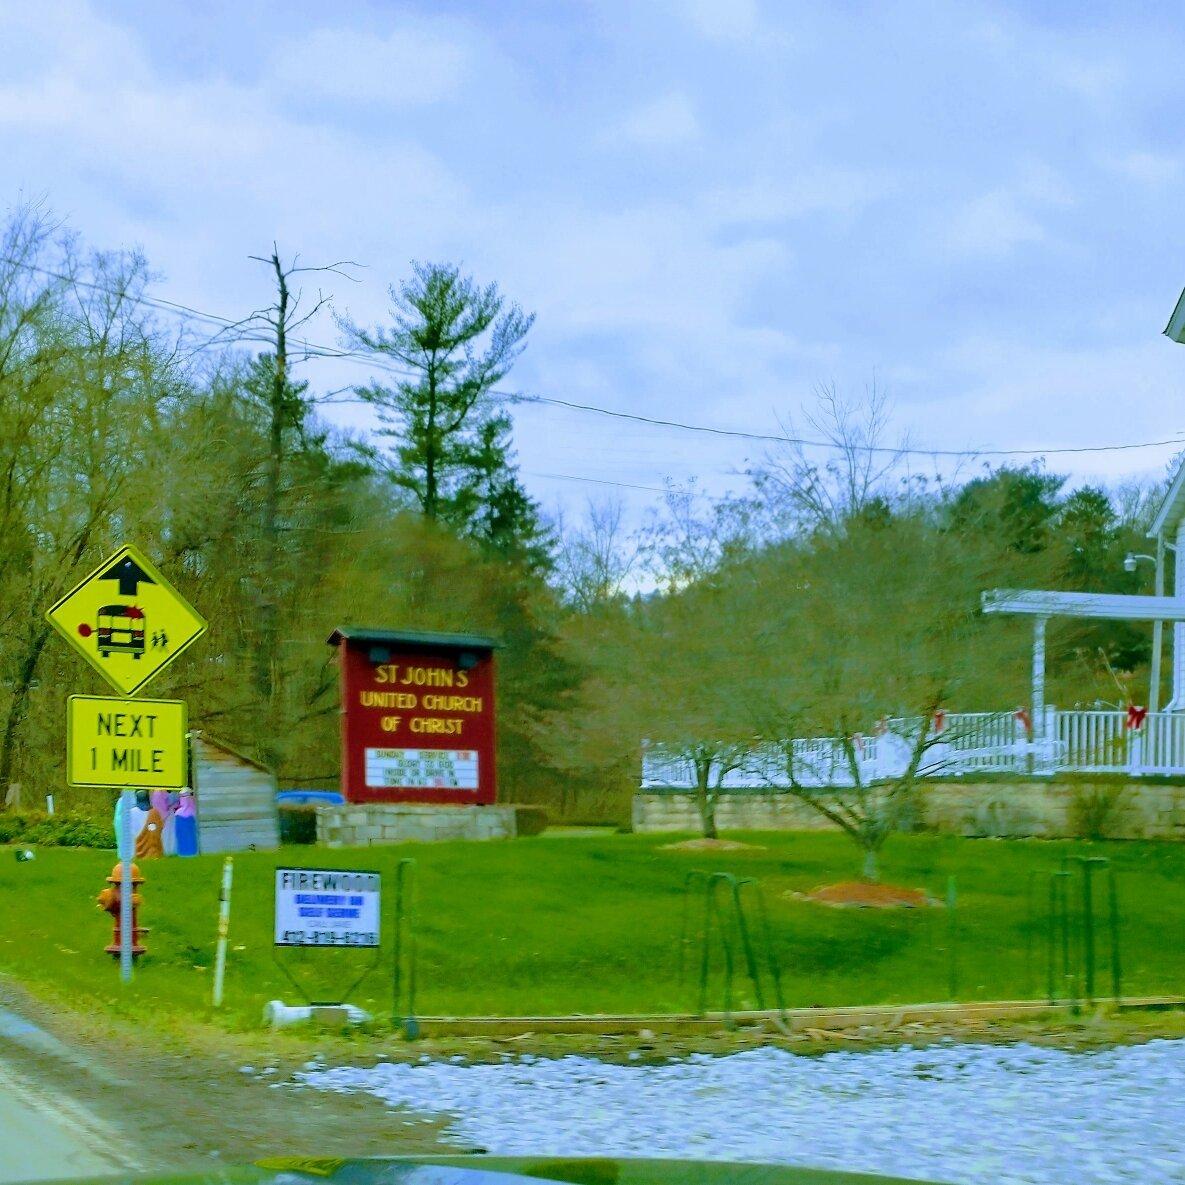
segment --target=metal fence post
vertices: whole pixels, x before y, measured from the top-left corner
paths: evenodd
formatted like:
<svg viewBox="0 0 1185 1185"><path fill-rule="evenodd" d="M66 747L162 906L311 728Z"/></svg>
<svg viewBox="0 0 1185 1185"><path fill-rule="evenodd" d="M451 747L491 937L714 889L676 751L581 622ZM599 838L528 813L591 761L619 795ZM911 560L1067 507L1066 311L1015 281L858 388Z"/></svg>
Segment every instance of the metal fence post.
<svg viewBox="0 0 1185 1185"><path fill-rule="evenodd" d="M691 870L684 877L679 944L677 954L677 984L681 987L684 981L687 951L691 938L691 896L693 884L700 881L705 882L708 874L699 870Z"/></svg>
<svg viewBox="0 0 1185 1185"><path fill-rule="evenodd" d="M734 879L728 874L716 873L709 879L707 890L709 908L716 921L721 940L725 969L723 1010L725 1027L732 1028L732 991L734 972L734 960L731 934L725 923L725 918L720 906L716 890L721 881ZM705 941L703 966L701 984L701 1013L706 1012L706 1002L708 971L708 956L709 942ZM710 925L707 929L707 935L710 939Z"/></svg>
<svg viewBox="0 0 1185 1185"><path fill-rule="evenodd" d="M1029 870L1026 886L1026 930L1025 953L1025 992L1028 997L1035 998L1038 991L1035 954L1035 931L1038 925L1035 889L1037 878L1040 874L1038 870Z"/></svg>
<svg viewBox="0 0 1185 1185"><path fill-rule="evenodd" d="M1084 998L1088 1006L1094 1004L1094 971L1095 955L1092 882L1093 861L1087 859L1082 861L1082 913Z"/></svg>
<svg viewBox="0 0 1185 1185"><path fill-rule="evenodd" d="M1050 873L1049 888L1049 906L1047 940L1048 1001L1052 1005L1058 1001L1056 968L1058 963L1058 950L1060 937L1061 981L1067 992L1068 1002L1073 1008L1077 1009L1077 990L1072 971L1069 898L1068 883L1071 873L1064 868Z"/></svg>
<svg viewBox="0 0 1185 1185"><path fill-rule="evenodd" d="M757 964L740 895L740 882L733 877L730 884L734 908L735 922L739 936L748 974L753 985L757 1009L764 1010L765 1005L761 988Z"/></svg>
<svg viewBox="0 0 1185 1185"><path fill-rule="evenodd" d="M948 876L946 895L946 906L948 918L948 993L950 1001L957 1000L959 981L958 950L957 891L955 875Z"/></svg>
<svg viewBox="0 0 1185 1185"><path fill-rule="evenodd" d="M227 855L224 859L220 888L215 966L212 995L212 1006L217 1008L222 1006L229 929L233 875L233 856Z"/></svg>
<svg viewBox="0 0 1185 1185"><path fill-rule="evenodd" d="M1112 995L1117 1007L1122 1003L1122 974L1120 940L1120 917L1115 870L1113 864L1109 869L1109 919L1111 950Z"/></svg>
<svg viewBox="0 0 1185 1185"><path fill-rule="evenodd" d="M678 983L682 985L691 930L690 914L693 890L701 882L703 886L703 905L697 1014L703 1017L708 1011L713 933L718 934L723 963L723 996L721 1007L726 1025L732 1025L733 986L736 970L734 937L740 941L742 955L758 1009L764 1011L766 1007L761 968L754 942L755 935L745 911L744 890L747 885L758 906L757 933L765 947L765 961L772 986L780 1024L785 1025L785 1005L780 967L774 948L767 908L759 882L752 878L740 878L730 873L693 870L684 877L683 905L678 954ZM719 894L722 885L725 893L723 900Z"/></svg>
<svg viewBox="0 0 1185 1185"><path fill-rule="evenodd" d="M414 879L415 859L405 858L397 862L396 870L395 917L393 939L392 998L392 1025L401 1027L407 1040L415 1040L419 1035L419 1025L415 1015L416 1007L415 998L417 983L417 942L414 924ZM407 1010L401 1008L403 991L404 935L405 928L407 932L406 952L407 970Z"/></svg>

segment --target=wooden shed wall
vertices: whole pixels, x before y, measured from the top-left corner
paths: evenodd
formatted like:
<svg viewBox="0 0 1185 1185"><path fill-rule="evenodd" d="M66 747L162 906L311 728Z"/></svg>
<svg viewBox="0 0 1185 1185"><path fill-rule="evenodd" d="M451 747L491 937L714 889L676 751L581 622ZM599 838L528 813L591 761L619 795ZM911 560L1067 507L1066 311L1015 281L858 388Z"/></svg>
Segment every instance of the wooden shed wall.
<svg viewBox="0 0 1185 1185"><path fill-rule="evenodd" d="M276 802L276 780L268 772L211 742L194 738L194 766L200 850L204 853L234 852L250 849L276 849L279 845L279 829Z"/></svg>

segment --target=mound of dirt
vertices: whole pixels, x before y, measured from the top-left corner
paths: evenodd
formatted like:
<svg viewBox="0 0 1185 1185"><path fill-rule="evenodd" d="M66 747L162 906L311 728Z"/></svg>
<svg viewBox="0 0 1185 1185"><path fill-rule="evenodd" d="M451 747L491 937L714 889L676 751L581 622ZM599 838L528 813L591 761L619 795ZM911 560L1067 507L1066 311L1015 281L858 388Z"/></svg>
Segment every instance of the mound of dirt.
<svg viewBox="0 0 1185 1185"><path fill-rule="evenodd" d="M660 850L713 851L766 850L760 845L755 845L733 840L721 839L698 838L661 846Z"/></svg>
<svg viewBox="0 0 1185 1185"><path fill-rule="evenodd" d="M888 884L854 881L849 881L821 887L805 894L793 894L799 898L835 907L892 909L897 908L924 908L941 904L923 890Z"/></svg>

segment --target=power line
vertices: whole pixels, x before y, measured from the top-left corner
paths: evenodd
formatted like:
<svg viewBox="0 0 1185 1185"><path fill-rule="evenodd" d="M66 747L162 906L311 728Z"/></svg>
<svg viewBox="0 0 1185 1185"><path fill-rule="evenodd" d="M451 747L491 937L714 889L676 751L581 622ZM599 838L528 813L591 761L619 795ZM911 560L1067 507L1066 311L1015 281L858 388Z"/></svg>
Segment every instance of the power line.
<svg viewBox="0 0 1185 1185"><path fill-rule="evenodd" d="M1087 454L1185 445L1185 437L1107 445L1062 447L1034 449L946 449L925 447L852 445L780 434L759 433L647 416L553 397L494 388L491 392L517 403L553 406L666 428L764 443L776 443L836 450L847 449L873 454L904 455L959 458ZM414 373L387 366L378 360L355 354L340 354L342 360L369 362L370 367L404 378L415 378ZM354 397L323 401L336 404L374 404L373 400Z"/></svg>
<svg viewBox="0 0 1185 1185"><path fill-rule="evenodd" d="M196 320L228 328L242 324L212 313L208 313L164 298L152 297L117 288L49 269L7 256L0 256L0 262L72 285L76 285L137 304L146 306L190 320Z"/></svg>
<svg viewBox="0 0 1185 1185"><path fill-rule="evenodd" d="M668 494L669 489L605 479L557 473L551 473L532 471L523 471L524 475L539 478L581 482L663 494Z"/></svg>
<svg viewBox="0 0 1185 1185"><path fill-rule="evenodd" d="M1104 445L1043 448L952 449L852 444L721 427L641 415L555 397L494 388L489 392L517 403L551 406L670 429L761 443L775 443L837 451L848 450L871 454L957 458L1083 455L1185 445L1185 437ZM19 260L0 256L0 261L70 283L74 283L171 314L216 324L224 329L241 327L246 323L199 310L177 302L134 294L66 275ZM398 368L377 356L292 338L309 360L320 358L357 363L404 379L417 377L415 372ZM357 398L336 398L314 399L317 404L373 404L372 400ZM267 341L244 334L238 340ZM572 478L591 481L599 479Z"/></svg>
<svg viewBox="0 0 1185 1185"><path fill-rule="evenodd" d="M552 406L666 428L763 443L776 443L834 450L851 450L872 454L958 458L1069 455L1126 451L1185 444L1185 437L1107 445L1057 447L1053 448L965 449L848 444L777 434L759 433L647 416L549 396L492 388L491 393L518 403ZM328 358L357 363L406 379L418 377L415 372L398 368L375 356L352 351L334 351L311 344L310 358ZM348 397L315 401L334 404L374 404L374 400L358 397Z"/></svg>
<svg viewBox="0 0 1185 1185"><path fill-rule="evenodd" d="M548 404L652 425L753 441L835 449L850 449L871 454L914 455L937 457L1037 456L1093 453L1141 449L1185 444L1185 438L1108 445L1029 449L965 449L961 450L846 444L773 434L757 433L644 416L556 398L533 395L518 395L520 402Z"/></svg>

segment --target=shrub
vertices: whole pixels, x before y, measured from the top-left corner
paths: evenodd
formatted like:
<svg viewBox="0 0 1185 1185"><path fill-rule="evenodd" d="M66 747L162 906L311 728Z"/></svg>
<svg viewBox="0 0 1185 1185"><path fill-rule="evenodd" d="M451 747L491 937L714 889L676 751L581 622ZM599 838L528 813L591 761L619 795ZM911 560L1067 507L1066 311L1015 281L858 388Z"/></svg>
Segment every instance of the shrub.
<svg viewBox="0 0 1185 1185"><path fill-rule="evenodd" d="M516 805L514 809L516 822L516 835L520 837L540 835L546 828L549 822L547 811L543 807L535 805Z"/></svg>
<svg viewBox="0 0 1185 1185"><path fill-rule="evenodd" d="M115 848L113 823L75 812L64 812L51 815L44 812L6 811L0 813L0 844L13 843L68 847Z"/></svg>
<svg viewBox="0 0 1185 1185"><path fill-rule="evenodd" d="M278 812L280 838L281 844L308 845L316 844L316 806L311 804L281 805Z"/></svg>
<svg viewBox="0 0 1185 1185"><path fill-rule="evenodd" d="M1087 840L1103 840L1111 837L1122 825L1126 808L1124 797L1125 786L1110 784L1077 784L1072 787L1071 796L1067 809L1069 831L1074 837Z"/></svg>

